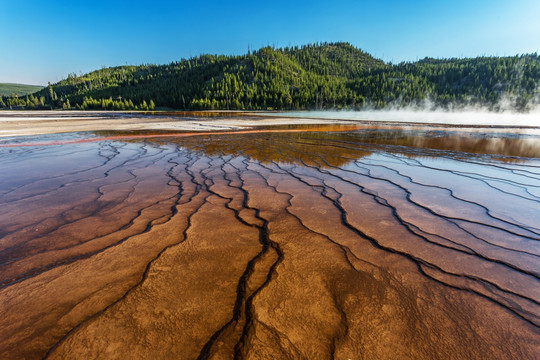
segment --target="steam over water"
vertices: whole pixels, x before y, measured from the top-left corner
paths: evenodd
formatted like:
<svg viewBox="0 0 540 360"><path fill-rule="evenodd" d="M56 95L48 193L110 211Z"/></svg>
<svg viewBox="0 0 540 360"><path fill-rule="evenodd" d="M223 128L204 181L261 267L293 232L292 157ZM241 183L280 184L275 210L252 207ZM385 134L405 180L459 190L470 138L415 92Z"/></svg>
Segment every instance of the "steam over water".
<svg viewBox="0 0 540 360"><path fill-rule="evenodd" d="M326 119L354 120L388 122L414 123L457 125L488 126L527 127L536 127L540 128L540 111L535 111L527 113L504 112L498 113L479 110L479 111L470 110L458 111L439 111L405 110L400 110L351 111L313 111L291 112L279 113L279 116Z"/></svg>
<svg viewBox="0 0 540 360"><path fill-rule="evenodd" d="M453 129L361 125L294 126L225 133L167 133L101 132L9 138L0 144L0 359L109 358L126 354L133 358L278 358L393 359L538 359L540 343L540 136L532 134L469 132ZM332 118L346 113L322 113Z"/></svg>

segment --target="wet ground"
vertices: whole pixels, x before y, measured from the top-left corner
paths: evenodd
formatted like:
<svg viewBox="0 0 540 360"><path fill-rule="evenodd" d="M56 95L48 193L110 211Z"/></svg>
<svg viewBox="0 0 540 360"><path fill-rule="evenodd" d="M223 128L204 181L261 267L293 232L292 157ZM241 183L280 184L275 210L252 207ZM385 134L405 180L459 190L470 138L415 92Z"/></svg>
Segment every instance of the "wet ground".
<svg viewBox="0 0 540 360"><path fill-rule="evenodd" d="M536 359L540 349L540 136L502 129L493 132L429 127L328 125L269 127L225 133L117 132L113 131L5 138L0 145L0 359L105 359L142 358L383 359Z"/></svg>

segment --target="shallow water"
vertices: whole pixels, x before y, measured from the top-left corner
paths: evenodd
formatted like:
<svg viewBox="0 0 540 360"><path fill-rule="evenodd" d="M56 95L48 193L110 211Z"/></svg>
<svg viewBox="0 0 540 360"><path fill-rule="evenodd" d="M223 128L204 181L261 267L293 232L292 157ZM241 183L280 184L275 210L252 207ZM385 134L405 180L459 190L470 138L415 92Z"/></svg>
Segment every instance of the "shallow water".
<svg viewBox="0 0 540 360"><path fill-rule="evenodd" d="M540 350L540 224L540 137L531 134L468 132L453 129L359 126L352 127L281 127L219 134L99 132L12 138L0 142L0 314L0 358L114 358L126 353L141 358L254 358L405 358L428 359L468 358L533 359Z"/></svg>

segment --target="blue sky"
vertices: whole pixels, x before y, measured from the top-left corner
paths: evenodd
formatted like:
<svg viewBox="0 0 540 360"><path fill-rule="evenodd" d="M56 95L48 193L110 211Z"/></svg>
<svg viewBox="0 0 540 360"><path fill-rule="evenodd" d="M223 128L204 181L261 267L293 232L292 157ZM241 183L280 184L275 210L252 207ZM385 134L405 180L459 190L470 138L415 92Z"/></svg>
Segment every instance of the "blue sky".
<svg viewBox="0 0 540 360"><path fill-rule="evenodd" d="M35 84L59 81L70 73L83 73L105 66L150 63L162 64L205 53L240 54L247 52L248 46L255 49L266 45L285 46L327 41L346 41L383 60L392 62L411 61L428 56L439 58L491 55L512 55L540 51L540 0L447 0L311 1L277 0L270 2L244 1L172 1L110 0L106 1L22 0L0 0L0 82L13 82Z"/></svg>

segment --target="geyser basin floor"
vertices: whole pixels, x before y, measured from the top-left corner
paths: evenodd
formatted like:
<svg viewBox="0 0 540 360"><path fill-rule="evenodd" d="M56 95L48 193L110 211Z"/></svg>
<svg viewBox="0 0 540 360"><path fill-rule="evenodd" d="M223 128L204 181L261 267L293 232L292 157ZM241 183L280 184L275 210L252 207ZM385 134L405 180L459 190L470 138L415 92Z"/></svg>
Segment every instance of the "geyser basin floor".
<svg viewBox="0 0 540 360"><path fill-rule="evenodd" d="M97 133L90 135L101 140L85 143L64 143L76 139L87 139L88 133L34 138L15 138L2 144L55 141L64 145L0 147L0 359L37 358L65 359L182 358L209 358L464 359L535 359L540 351L540 247L540 142L536 136L478 134L468 137L456 132L373 129L343 132L270 132L158 138L127 137L126 133ZM122 140L103 139L120 135Z"/></svg>
<svg viewBox="0 0 540 360"><path fill-rule="evenodd" d="M297 118L258 116L245 112L223 111L188 112L129 112L125 113L101 111L0 111L0 138L5 137L30 135L93 131L101 130L106 131L157 131L161 130L174 131L196 131L200 132L238 130L255 127L295 124L313 124L314 120ZM329 120L322 119L315 121L319 124L347 124L349 121Z"/></svg>

